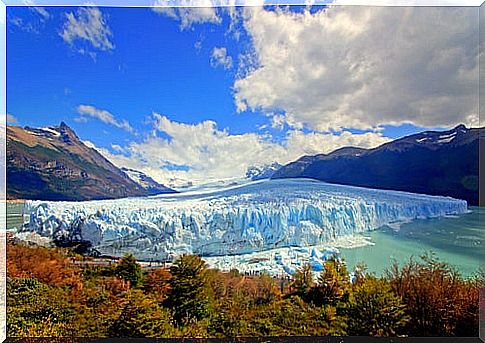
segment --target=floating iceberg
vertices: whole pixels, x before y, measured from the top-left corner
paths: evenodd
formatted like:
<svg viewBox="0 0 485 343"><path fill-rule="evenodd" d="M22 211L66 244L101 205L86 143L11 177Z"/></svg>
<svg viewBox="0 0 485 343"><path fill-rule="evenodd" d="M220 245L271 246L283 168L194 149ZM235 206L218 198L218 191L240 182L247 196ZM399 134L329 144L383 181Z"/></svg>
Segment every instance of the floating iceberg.
<svg viewBox="0 0 485 343"><path fill-rule="evenodd" d="M467 202L446 197L429 196L395 191L379 190L331 184L311 180L289 179L252 182L246 185L209 192L195 193L166 194L150 197L78 202L62 202L28 201L26 205L27 221L22 228L22 232L35 232L41 236L53 239L90 241L95 249L106 255L119 256L131 251L139 260L158 260L169 259L181 253L191 253L206 256L241 254L286 247L302 247L326 244L340 237L376 229L384 225L390 225L411 220L467 213ZM319 260L332 253L315 251L312 255Z"/></svg>

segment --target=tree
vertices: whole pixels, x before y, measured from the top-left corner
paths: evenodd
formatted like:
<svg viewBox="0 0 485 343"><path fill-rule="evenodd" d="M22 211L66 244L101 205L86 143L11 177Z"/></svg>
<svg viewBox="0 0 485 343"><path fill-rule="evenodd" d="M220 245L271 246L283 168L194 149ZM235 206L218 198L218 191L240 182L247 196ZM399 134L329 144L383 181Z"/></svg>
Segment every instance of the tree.
<svg viewBox="0 0 485 343"><path fill-rule="evenodd" d="M255 279L257 286L256 298L254 300L256 304L266 304L281 296L281 292L274 279L267 274L268 273L264 273Z"/></svg>
<svg viewBox="0 0 485 343"><path fill-rule="evenodd" d="M45 284L58 286L67 285L79 289L82 285L78 269L74 268L66 257L62 250L58 249L39 247L29 247L21 245L9 245L7 249L7 276L15 278L34 278Z"/></svg>
<svg viewBox="0 0 485 343"><path fill-rule="evenodd" d="M245 318L243 317L246 326L242 328L242 334L250 336L289 336L293 335L304 336L341 335L345 334L343 318L336 316L334 308L330 306L324 306L320 307L304 301L298 297L292 297L285 299L276 299L269 304L260 305L247 313Z"/></svg>
<svg viewBox="0 0 485 343"><path fill-rule="evenodd" d="M308 298L308 294L314 283L313 278L313 274L311 266L309 264L305 264L300 268L298 269L294 275L294 280L291 286L292 291L306 301Z"/></svg>
<svg viewBox="0 0 485 343"><path fill-rule="evenodd" d="M8 278L7 283L7 336L31 336L52 335L61 336L72 335L73 331L72 317L76 310L73 304L69 300L69 293L68 289L44 284L35 279L14 278Z"/></svg>
<svg viewBox="0 0 485 343"><path fill-rule="evenodd" d="M136 261L135 257L131 254L126 254L118 263L115 269L115 274L126 281L130 282L131 287L136 287L140 282L142 278L142 272L141 267Z"/></svg>
<svg viewBox="0 0 485 343"><path fill-rule="evenodd" d="M355 286L359 286L360 285L365 281L367 272L367 267L364 262L360 262L355 266L354 273L354 278L353 283Z"/></svg>
<svg viewBox="0 0 485 343"><path fill-rule="evenodd" d="M332 258L325 262L324 268L319 277L317 287L312 288L309 295L311 301L320 306L325 304L334 305L347 301L351 292L351 286L348 271L344 263L334 258Z"/></svg>
<svg viewBox="0 0 485 343"><path fill-rule="evenodd" d="M174 336L176 331L171 325L171 316L168 310L160 307L157 300L146 295L141 290L132 290L128 297L128 301L123 308L118 318L113 322L108 331L110 337L163 337L168 338Z"/></svg>
<svg viewBox="0 0 485 343"><path fill-rule="evenodd" d="M167 269L160 268L156 268L149 271L146 275L143 282L143 288L146 292L155 296L160 300L164 300L165 299L170 287L169 281L171 276Z"/></svg>
<svg viewBox="0 0 485 343"><path fill-rule="evenodd" d="M347 312L348 316L348 334L362 336L392 336L400 333L409 319L405 312L405 307L400 298L393 293L388 281L370 276L360 280L360 284L356 287L350 300Z"/></svg>
<svg viewBox="0 0 485 343"><path fill-rule="evenodd" d="M200 257L192 255L183 255L178 258L170 269L171 277L169 282L170 289L164 302L165 305L173 310L175 322L179 325L193 318L198 320L207 316L209 303L207 293L207 269L205 263Z"/></svg>

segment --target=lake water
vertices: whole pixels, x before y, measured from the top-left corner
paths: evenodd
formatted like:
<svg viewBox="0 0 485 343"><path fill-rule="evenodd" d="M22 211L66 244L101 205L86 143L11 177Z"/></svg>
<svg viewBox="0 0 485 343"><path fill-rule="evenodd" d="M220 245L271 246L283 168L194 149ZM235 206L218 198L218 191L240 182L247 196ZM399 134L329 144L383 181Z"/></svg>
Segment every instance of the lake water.
<svg viewBox="0 0 485 343"><path fill-rule="evenodd" d="M23 203L7 203L6 210L7 215L6 216L6 222L7 230L16 229L20 228L23 222L23 217L22 213L23 209ZM2 221L3 223L3 218L0 218Z"/></svg>
<svg viewBox="0 0 485 343"><path fill-rule="evenodd" d="M463 276L468 276L478 271L479 268L484 266L485 256L485 229L482 224L485 213L485 207L470 207L471 212L458 216L422 220L418 220L404 224L398 230L387 227L364 234L370 238L375 245L349 249L340 249L349 266L353 268L357 262L365 261L369 271L380 275L389 267L393 258L400 263L407 261L410 256L418 257L427 251L433 251L438 258L456 267Z"/></svg>
<svg viewBox="0 0 485 343"><path fill-rule="evenodd" d="M457 268L463 276L470 276L484 266L485 256L485 229L483 225L483 219L485 215L485 207L470 207L470 213L449 217L413 221L402 225L398 228L385 227L365 234L375 244L354 248L340 248L343 257L351 269L359 262L365 262L369 271L381 275L390 265L393 259L401 264L408 260L410 256L418 257L425 252L432 251L442 260L449 263ZM20 227L22 220L22 204L7 204L7 230Z"/></svg>

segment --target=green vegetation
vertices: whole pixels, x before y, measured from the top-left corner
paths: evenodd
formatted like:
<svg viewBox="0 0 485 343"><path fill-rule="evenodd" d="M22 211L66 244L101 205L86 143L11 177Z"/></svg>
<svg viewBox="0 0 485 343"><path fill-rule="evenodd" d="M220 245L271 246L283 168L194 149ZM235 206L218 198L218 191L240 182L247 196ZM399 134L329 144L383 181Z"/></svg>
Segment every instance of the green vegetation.
<svg viewBox="0 0 485 343"><path fill-rule="evenodd" d="M128 254L121 259L115 269L115 275L119 277L127 282L129 282L131 287L137 287L141 281L142 277L142 271L141 266L137 263L135 258L132 254Z"/></svg>
<svg viewBox="0 0 485 343"><path fill-rule="evenodd" d="M183 255L168 269L162 268L143 270L132 255L127 255L113 265L77 268L70 261L83 258L66 249L33 248L20 245L7 245L7 336L33 337L52 336L115 337L206 337L322 335L417 336L478 336L478 292L483 283L483 275L464 280L453 268L430 255L426 255L417 260L411 258L402 268L395 264L382 279L365 272L365 266L360 265L352 283L345 264L338 260L329 260L319 275L314 274L308 264L298 270L289 286L265 274L258 276L243 276L235 270L225 273L207 268L203 260L196 256Z"/></svg>
<svg viewBox="0 0 485 343"><path fill-rule="evenodd" d="M177 324L181 325L194 319L199 320L208 316L208 306L209 306L207 293L207 270L204 262L198 256L188 255L182 255L174 264L170 269L171 277L169 281L170 288L169 288L165 305L173 310L174 318Z"/></svg>

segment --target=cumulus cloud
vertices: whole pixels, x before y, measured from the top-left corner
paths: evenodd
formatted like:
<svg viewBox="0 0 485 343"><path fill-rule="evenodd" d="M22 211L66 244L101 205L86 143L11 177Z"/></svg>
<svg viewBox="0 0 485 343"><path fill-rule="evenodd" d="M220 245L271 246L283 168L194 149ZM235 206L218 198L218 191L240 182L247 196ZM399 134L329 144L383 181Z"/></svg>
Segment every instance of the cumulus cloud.
<svg viewBox="0 0 485 343"><path fill-rule="evenodd" d="M153 11L160 14L179 21L181 30L189 29L194 24L209 23L218 24L222 22L222 18L218 14L211 0L202 0L198 1L190 0L181 0L177 2L177 7L170 7L170 3L169 0L157 0L154 5Z"/></svg>
<svg viewBox="0 0 485 343"><path fill-rule="evenodd" d="M222 47L221 48L215 47L212 51L210 62L213 67L221 66L225 69L231 69L233 64L232 61L232 57L228 55L227 56L227 52L226 48Z"/></svg>
<svg viewBox="0 0 485 343"><path fill-rule="evenodd" d="M77 112L82 116L77 118L76 117L75 121L80 123L87 122L86 116L98 119L107 124L112 125L116 127L124 130L131 133L135 132L127 120L120 120L116 119L114 115L109 112L105 110L102 110L90 105L79 105L77 108Z"/></svg>
<svg viewBox="0 0 485 343"><path fill-rule="evenodd" d="M65 14L66 21L60 34L64 41L71 46L76 48L79 53L89 53L87 46L74 46L77 41L87 44L96 49L107 51L113 50L115 46L111 40L113 35L107 23L106 18L98 8L94 7L81 7L75 13L71 12Z"/></svg>
<svg viewBox="0 0 485 343"><path fill-rule="evenodd" d="M230 134L227 130L219 129L215 122L209 120L194 124L175 122L165 116L155 113L152 116L156 133L163 132L163 138L157 134L147 137L141 142L133 142L125 147L115 146L111 152L106 149L99 149L102 154L119 167L127 167L142 171L162 183L173 185L173 180L190 180L195 183L204 181L225 179L244 176L249 166L272 162L287 163L307 154L327 153L343 146L375 147L389 140L378 133L353 134L345 130L339 134L321 133L307 133L297 130L290 130L283 141L277 143L270 140L267 136L254 133L237 134Z"/></svg>
<svg viewBox="0 0 485 343"><path fill-rule="evenodd" d="M284 113L287 124L304 125L318 131L337 130L344 128L370 129L383 124L397 125L408 122L423 127L446 127L461 123L473 123L478 117L478 8L388 7L335 6L312 13L308 11L297 13L281 9L247 8L244 13L244 25L253 42L253 52L258 60L234 82L235 102L239 111L250 109ZM275 123L280 124L281 117L277 117Z"/></svg>

